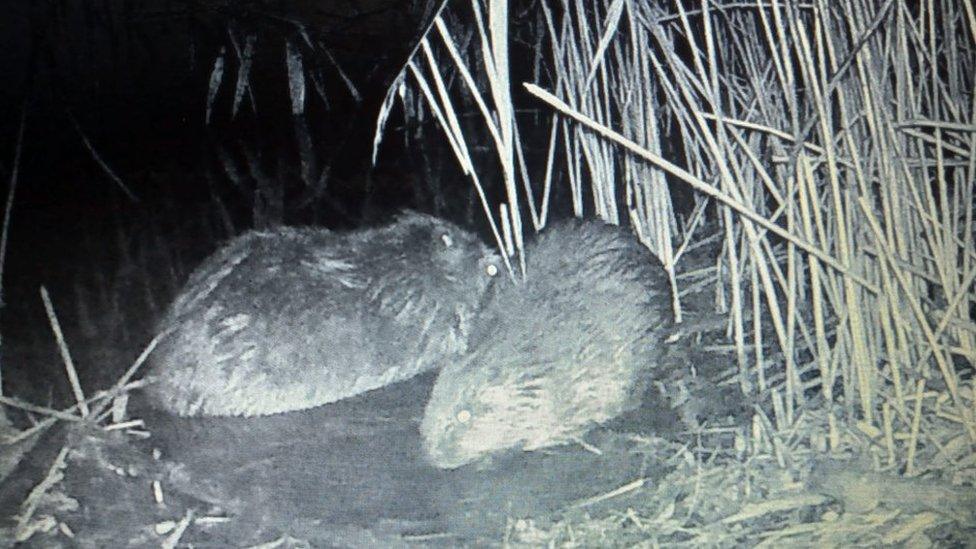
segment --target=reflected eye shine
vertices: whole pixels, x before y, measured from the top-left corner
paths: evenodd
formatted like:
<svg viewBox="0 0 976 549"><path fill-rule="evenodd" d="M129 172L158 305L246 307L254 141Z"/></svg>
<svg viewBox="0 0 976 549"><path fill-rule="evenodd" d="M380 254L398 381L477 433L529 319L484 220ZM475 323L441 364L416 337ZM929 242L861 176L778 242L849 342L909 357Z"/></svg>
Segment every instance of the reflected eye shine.
<svg viewBox="0 0 976 549"><path fill-rule="evenodd" d="M453 241L450 236L450 235L446 234L442 234L441 238L443 242L446 247L452 247L453 245Z"/></svg>
<svg viewBox="0 0 976 549"><path fill-rule="evenodd" d="M456 418L458 422L464 424L471 420L471 413L467 410L461 410L456 414Z"/></svg>

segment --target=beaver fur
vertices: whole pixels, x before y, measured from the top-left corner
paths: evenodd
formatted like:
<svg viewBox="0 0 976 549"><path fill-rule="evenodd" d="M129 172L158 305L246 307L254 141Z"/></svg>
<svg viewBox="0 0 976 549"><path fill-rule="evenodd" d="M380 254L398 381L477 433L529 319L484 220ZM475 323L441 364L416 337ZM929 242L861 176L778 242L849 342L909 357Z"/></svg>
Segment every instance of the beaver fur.
<svg viewBox="0 0 976 549"><path fill-rule="evenodd" d="M207 259L194 272L159 324L160 332L168 331L150 358L149 373L155 380L147 389L151 404L182 416L254 416L304 409L332 402L392 383L432 368L465 349L469 321L500 266L497 255L473 235L442 219L409 211L387 226L340 233L314 228L283 228L240 235Z"/></svg>
<svg viewBox="0 0 976 549"><path fill-rule="evenodd" d="M592 427L637 407L661 353L662 340L670 333L672 316L666 274L658 260L625 229L595 221L572 220L551 226L526 248L527 279L522 285L500 280L490 292L483 309L475 321L466 353L441 369L422 418L421 431L428 460L437 467L452 468L511 449L534 450L576 440Z"/></svg>

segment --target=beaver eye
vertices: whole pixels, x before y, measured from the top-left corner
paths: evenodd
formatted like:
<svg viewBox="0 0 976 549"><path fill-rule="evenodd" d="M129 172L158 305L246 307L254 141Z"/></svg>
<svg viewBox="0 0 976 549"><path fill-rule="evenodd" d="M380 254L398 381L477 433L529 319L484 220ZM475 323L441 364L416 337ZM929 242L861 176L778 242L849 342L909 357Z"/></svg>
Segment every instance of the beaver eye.
<svg viewBox="0 0 976 549"><path fill-rule="evenodd" d="M486 269L486 272L489 277L495 277L498 273L499 272L497 266L493 264L489 264Z"/></svg>
<svg viewBox="0 0 976 549"><path fill-rule="evenodd" d="M471 412L465 409L460 411L456 414L456 418L459 423L464 424L471 420Z"/></svg>
<svg viewBox="0 0 976 549"><path fill-rule="evenodd" d="M453 242L449 234L442 234L441 238L445 246L449 248L453 246Z"/></svg>

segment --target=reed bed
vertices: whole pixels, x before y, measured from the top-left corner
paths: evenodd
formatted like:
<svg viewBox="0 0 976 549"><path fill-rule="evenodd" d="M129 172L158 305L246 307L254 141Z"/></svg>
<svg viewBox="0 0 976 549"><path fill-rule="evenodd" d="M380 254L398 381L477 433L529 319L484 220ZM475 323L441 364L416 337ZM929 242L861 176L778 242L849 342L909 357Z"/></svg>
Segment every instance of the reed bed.
<svg viewBox="0 0 976 549"><path fill-rule="evenodd" d="M545 224L556 173L569 185L574 211L629 224L673 275L697 229L706 224L721 230L722 247L714 262L714 305L729 316L730 374L746 397L757 398L756 416L746 431L751 459L766 455L784 467L821 455L866 455L871 469L913 476L933 475L956 484L976 482L976 395L973 372L976 361L976 229L974 225L976 174L976 15L971 1L641 2L622 0L544 0L535 29L542 35L532 82L511 81L504 0L452 4L452 9L471 12L475 38L466 51L440 15L401 82L422 90L462 167L485 196L457 111L474 105L492 139L505 183L501 206L484 205L487 215L499 219L502 249L517 256L525 218L537 229ZM506 86L521 87L549 108L550 116L520 117ZM527 159L524 135L548 135L547 154ZM693 204L676 204L669 193L680 185L693 190ZM680 319L682 291L676 283L674 305Z"/></svg>
<svg viewBox="0 0 976 549"><path fill-rule="evenodd" d="M774 400L777 425L791 425L816 385L833 411L827 435L832 447L837 444L837 419L856 424L866 432L900 440L890 429L909 429L914 422L913 407L942 403L962 434L975 435L970 381L973 357L974 260L972 119L973 33L967 11L951 2L913 7L910 3L704 4L694 11L678 3L597 2L543 2L549 69L546 82L524 84L527 91L553 108L548 164L562 159L576 214L582 214L585 190L589 190L596 215L613 223L625 218L668 267L673 267L711 200L725 239L718 261L718 307L729 312L741 386ZM506 201L498 209L507 252L518 248L521 212L538 228L546 221L548 202L535 203L536 190L526 174L511 96L498 89L508 83L503 2L472 3L485 85L480 87L441 16L408 69L444 129L463 169L480 185L458 119L458 102L445 86L438 63L449 63L481 114L502 165ZM680 230L666 181L690 185L699 201ZM890 461L910 467L919 434L887 446ZM781 382L770 384L766 353L780 357ZM665 160L660 147L663 141L676 142L677 157ZM436 38L449 56L436 61L429 42ZM552 177L538 182L547 198Z"/></svg>

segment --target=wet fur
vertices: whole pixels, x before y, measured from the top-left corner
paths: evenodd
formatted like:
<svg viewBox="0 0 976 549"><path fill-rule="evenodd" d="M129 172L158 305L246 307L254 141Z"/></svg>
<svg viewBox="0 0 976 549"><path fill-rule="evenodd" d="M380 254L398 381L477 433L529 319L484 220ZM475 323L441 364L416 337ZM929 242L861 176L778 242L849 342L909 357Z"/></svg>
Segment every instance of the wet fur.
<svg viewBox="0 0 976 549"><path fill-rule="evenodd" d="M160 331L171 330L151 356L150 373L157 381L147 389L152 403L180 415L254 416L310 408L390 384L440 365L444 356L453 356L464 349L468 322L489 284L488 264L498 265L497 256L474 236L445 221L409 211L389 226L342 233L312 228L281 228L264 232L250 232L236 238L209 258L193 273L160 324Z"/></svg>
<svg viewBox="0 0 976 549"><path fill-rule="evenodd" d="M472 331L468 350L461 359L446 365L440 373L427 406L421 427L426 452L432 464L450 469L510 449L534 450L575 440L593 426L635 408L661 352L661 341L669 332L672 318L665 274L657 259L626 230L597 222L573 221L547 228L526 250L528 280L521 286L502 280L494 287ZM467 423L457 420L462 409L471 415Z"/></svg>

